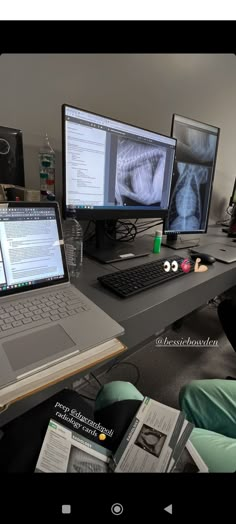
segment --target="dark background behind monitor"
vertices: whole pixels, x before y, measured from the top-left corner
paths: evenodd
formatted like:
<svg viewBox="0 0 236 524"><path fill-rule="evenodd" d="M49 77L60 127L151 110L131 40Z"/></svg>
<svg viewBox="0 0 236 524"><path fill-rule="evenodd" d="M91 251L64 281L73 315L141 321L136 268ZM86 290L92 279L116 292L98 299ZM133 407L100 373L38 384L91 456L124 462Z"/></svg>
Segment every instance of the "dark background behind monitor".
<svg viewBox="0 0 236 524"><path fill-rule="evenodd" d="M8 184L24 186L25 184L24 168L23 149L23 138L21 130L7 127L0 126L0 184Z"/></svg>
<svg viewBox="0 0 236 524"><path fill-rule="evenodd" d="M96 242L92 245L85 244L85 253L102 262L110 262L147 254L139 251L136 243L130 248L115 241L115 223L117 219L132 218L163 218L168 210L171 182L175 152L176 140L172 138L102 115L67 105L62 105L62 132L64 217L68 216L76 209L77 219L86 220L95 220L96 228ZM155 190L158 197L155 201Z"/></svg>
<svg viewBox="0 0 236 524"><path fill-rule="evenodd" d="M172 183L170 200L169 211L164 223L163 233L167 235L167 240L162 243L176 249L190 247L190 242L193 246L195 242L192 240L184 242L182 240L178 241L178 234L187 234L206 233L207 229L210 205L217 153L219 137L219 128L189 118L174 114L172 120L172 124L171 135L177 139L176 154Z"/></svg>

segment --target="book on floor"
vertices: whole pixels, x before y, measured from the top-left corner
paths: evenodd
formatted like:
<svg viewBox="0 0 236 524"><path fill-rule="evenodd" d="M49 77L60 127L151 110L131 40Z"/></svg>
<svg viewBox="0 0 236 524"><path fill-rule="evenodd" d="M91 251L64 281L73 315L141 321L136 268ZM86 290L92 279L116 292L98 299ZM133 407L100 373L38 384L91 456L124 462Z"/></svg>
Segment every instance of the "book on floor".
<svg viewBox="0 0 236 524"><path fill-rule="evenodd" d="M168 472L193 471L198 472L207 470L206 466L189 440L193 425L186 421L184 413L147 397L145 397L115 452L111 446L115 436L113 428L109 426L109 421L105 425L87 416L78 406L75 397L72 403L67 400L55 404L55 408L52 414L36 466L36 472L113 472L117 473L124 472Z"/></svg>

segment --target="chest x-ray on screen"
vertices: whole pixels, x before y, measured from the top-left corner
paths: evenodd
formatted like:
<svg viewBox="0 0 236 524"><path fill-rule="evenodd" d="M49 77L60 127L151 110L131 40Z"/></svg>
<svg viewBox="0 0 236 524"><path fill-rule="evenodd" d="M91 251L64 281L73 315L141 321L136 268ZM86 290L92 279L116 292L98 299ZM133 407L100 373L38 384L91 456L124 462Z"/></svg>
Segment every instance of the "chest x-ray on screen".
<svg viewBox="0 0 236 524"><path fill-rule="evenodd" d="M216 159L219 129L196 121L174 115L172 135L177 139L176 157L171 192L170 202L166 230L172 232L181 232L203 231L206 229L210 202L211 190L213 181Z"/></svg>
<svg viewBox="0 0 236 524"><path fill-rule="evenodd" d="M161 202L164 177L166 158L166 149L158 145L146 144L128 139L118 138L116 174L115 196L117 205L135 205L139 204L146 205L156 205Z"/></svg>

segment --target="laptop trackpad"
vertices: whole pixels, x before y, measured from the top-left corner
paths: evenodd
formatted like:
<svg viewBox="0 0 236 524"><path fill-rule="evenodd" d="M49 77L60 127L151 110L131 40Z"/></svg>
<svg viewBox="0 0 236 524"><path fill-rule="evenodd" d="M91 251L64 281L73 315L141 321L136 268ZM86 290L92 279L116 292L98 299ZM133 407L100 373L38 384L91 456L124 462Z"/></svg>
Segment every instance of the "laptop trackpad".
<svg viewBox="0 0 236 524"><path fill-rule="evenodd" d="M16 371L43 360L51 357L55 357L58 353L62 352L75 346L75 342L71 339L60 325L54 325L54 326L23 336L19 336L14 340L3 343L2 346L10 363L13 370Z"/></svg>

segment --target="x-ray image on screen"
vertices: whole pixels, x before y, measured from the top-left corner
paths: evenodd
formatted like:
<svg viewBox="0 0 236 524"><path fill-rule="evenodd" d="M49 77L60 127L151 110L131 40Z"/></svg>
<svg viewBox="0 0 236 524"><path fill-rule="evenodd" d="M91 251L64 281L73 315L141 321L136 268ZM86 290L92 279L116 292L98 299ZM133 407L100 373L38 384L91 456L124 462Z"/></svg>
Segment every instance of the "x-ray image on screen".
<svg viewBox="0 0 236 524"><path fill-rule="evenodd" d="M169 207L168 216L165 222L165 232L169 233L190 232L205 232L207 227L211 193L215 167L219 132L218 128L176 115L174 115L172 129L172 136L177 138L176 156L173 175Z"/></svg>
<svg viewBox="0 0 236 524"><path fill-rule="evenodd" d="M164 177L166 161L166 150L159 145L146 144L128 139L118 138L117 155L115 192L116 205L156 205L161 202Z"/></svg>
<svg viewBox="0 0 236 524"><path fill-rule="evenodd" d="M176 157L178 161L183 162L196 163L200 163L204 165L212 166L214 161L215 156L217 139L217 135L197 129L190 127L184 126L181 124L175 123L175 134L178 136Z"/></svg>
<svg viewBox="0 0 236 524"><path fill-rule="evenodd" d="M169 212L169 225L171 230L180 231L192 231L201 229L201 225L204 221L206 217L206 209L204 195L208 192L208 188L211 179L210 174L210 168L200 165L177 162L176 165L176 181L174 189L171 196Z"/></svg>

